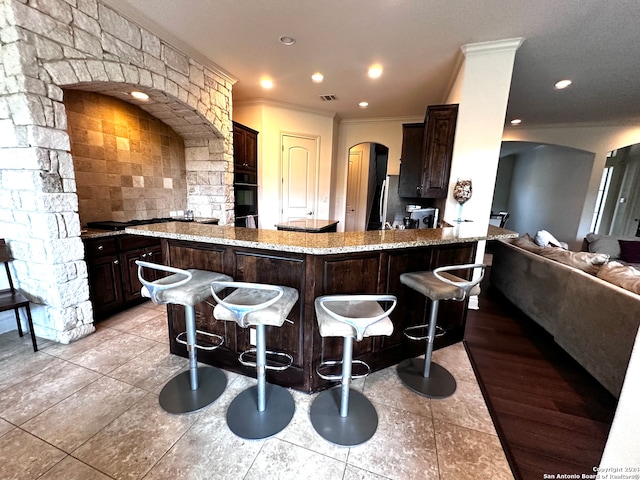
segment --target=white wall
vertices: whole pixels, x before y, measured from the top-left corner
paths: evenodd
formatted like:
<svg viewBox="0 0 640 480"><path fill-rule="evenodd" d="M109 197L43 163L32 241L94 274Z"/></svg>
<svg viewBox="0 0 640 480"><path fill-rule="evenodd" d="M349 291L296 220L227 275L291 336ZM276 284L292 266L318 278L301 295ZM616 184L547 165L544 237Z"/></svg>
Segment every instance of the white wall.
<svg viewBox="0 0 640 480"><path fill-rule="evenodd" d="M259 228L268 229L275 229L275 224L280 223L280 197L282 173L281 168L282 153L281 148L281 136L285 134L318 137L319 158L317 182L318 190L316 205L316 219L331 219L330 204L332 189L332 160L334 137L334 123L333 116L320 112L315 112L277 104L259 102L234 105L233 120L245 125L258 131L258 169L259 191L258 200Z"/></svg>
<svg viewBox="0 0 640 480"><path fill-rule="evenodd" d="M333 189L334 199L331 218L340 220L338 227L339 232L344 230L345 203L346 199L348 164L349 156L349 149L355 145L368 142L382 144L389 148L387 174L399 174L402 143L402 124L419 122L423 121L424 117L398 117L394 118L371 120L349 120L340 122L335 160L335 177L333 183Z"/></svg>
<svg viewBox="0 0 640 480"><path fill-rule="evenodd" d="M577 237L579 222L587 193L587 189L594 161L594 154L571 148L549 145L541 145L516 156L514 163L507 210L510 214L509 229L522 233L529 233L533 236L538 231L543 229L552 233L557 239L568 243L572 249L579 249L583 240Z"/></svg>
<svg viewBox="0 0 640 480"><path fill-rule="evenodd" d="M566 146L594 153L595 157L588 182L587 191L579 220L576 240L583 238L589 232L597 195L598 187L606 159L607 153L613 150L640 142L640 126L616 125L553 125L542 127L527 127L522 125L517 127L507 127L503 134L503 141L523 141Z"/></svg>

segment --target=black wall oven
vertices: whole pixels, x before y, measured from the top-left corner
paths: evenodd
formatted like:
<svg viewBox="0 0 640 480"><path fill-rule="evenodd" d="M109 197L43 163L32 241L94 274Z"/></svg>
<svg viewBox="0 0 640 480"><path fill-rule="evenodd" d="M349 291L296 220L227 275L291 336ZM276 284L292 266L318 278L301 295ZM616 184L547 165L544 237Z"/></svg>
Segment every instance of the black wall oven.
<svg viewBox="0 0 640 480"><path fill-rule="evenodd" d="M247 227L251 225L251 223L247 224L247 217L252 216L254 217L254 224L257 225L257 218L255 218L258 213L258 188L256 184L239 183L234 184L235 204L235 226Z"/></svg>

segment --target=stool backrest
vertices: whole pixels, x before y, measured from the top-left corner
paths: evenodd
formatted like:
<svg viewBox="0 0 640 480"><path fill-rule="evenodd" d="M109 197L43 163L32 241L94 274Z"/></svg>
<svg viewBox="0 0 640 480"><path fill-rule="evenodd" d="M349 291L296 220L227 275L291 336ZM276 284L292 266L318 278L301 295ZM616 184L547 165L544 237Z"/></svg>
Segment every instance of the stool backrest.
<svg viewBox="0 0 640 480"><path fill-rule="evenodd" d="M136 260L136 264L138 265L138 277L143 286L143 295L147 296L144 291L146 288L146 292L154 303L164 303L158 299L158 295L161 291L180 286L191 280L192 274L188 271L169 266ZM181 279L175 278L174 282L171 276L161 279L161 282L150 282L143 277L143 269L146 268L172 273L179 276L184 276L185 278Z"/></svg>
<svg viewBox="0 0 640 480"><path fill-rule="evenodd" d="M337 320L347 324L353 328L356 335L357 341L362 341L367 328L373 324L389 316L395 308L397 303L397 299L394 295L386 294L353 294L351 295L330 295L318 297L317 301L319 306L331 317ZM364 317L360 316L356 317L344 316L330 309L328 304L336 302L348 302L352 303L367 302L392 302L391 306L385 309L378 315L370 317Z"/></svg>
<svg viewBox="0 0 640 480"><path fill-rule="evenodd" d="M483 279L486 268L486 264L464 264L460 265L446 266L435 268L433 271L434 276L443 282L457 287L461 289L463 293L462 297L453 299L454 300L461 301L465 299L476 285ZM468 269L480 269L481 272L479 277L471 280L463 280L459 279L455 280L445 277L442 273L462 270L466 270Z"/></svg>

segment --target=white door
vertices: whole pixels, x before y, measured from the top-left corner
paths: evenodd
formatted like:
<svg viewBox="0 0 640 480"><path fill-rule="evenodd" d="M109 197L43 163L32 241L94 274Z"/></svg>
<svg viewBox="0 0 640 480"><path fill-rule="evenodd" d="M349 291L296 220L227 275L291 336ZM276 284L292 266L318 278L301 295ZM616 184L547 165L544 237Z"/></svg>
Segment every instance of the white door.
<svg viewBox="0 0 640 480"><path fill-rule="evenodd" d="M282 182L282 221L305 218L316 218L317 178L318 155L317 138L289 135L282 135L282 171L283 175Z"/></svg>
<svg viewBox="0 0 640 480"><path fill-rule="evenodd" d="M347 185L347 189L345 213L345 231L354 231L361 230L358 215L359 211L360 185L361 169L363 154L363 150L359 148L350 148L349 155Z"/></svg>

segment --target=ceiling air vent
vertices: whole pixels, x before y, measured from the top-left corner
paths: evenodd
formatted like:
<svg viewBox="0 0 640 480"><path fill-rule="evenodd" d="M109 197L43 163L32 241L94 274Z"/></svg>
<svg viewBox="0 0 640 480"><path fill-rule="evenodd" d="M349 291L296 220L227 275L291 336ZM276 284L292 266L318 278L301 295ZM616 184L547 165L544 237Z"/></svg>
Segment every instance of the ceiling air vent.
<svg viewBox="0 0 640 480"><path fill-rule="evenodd" d="M323 101L332 101L337 100L337 97L333 94L326 94L322 95L319 95L319 98Z"/></svg>

